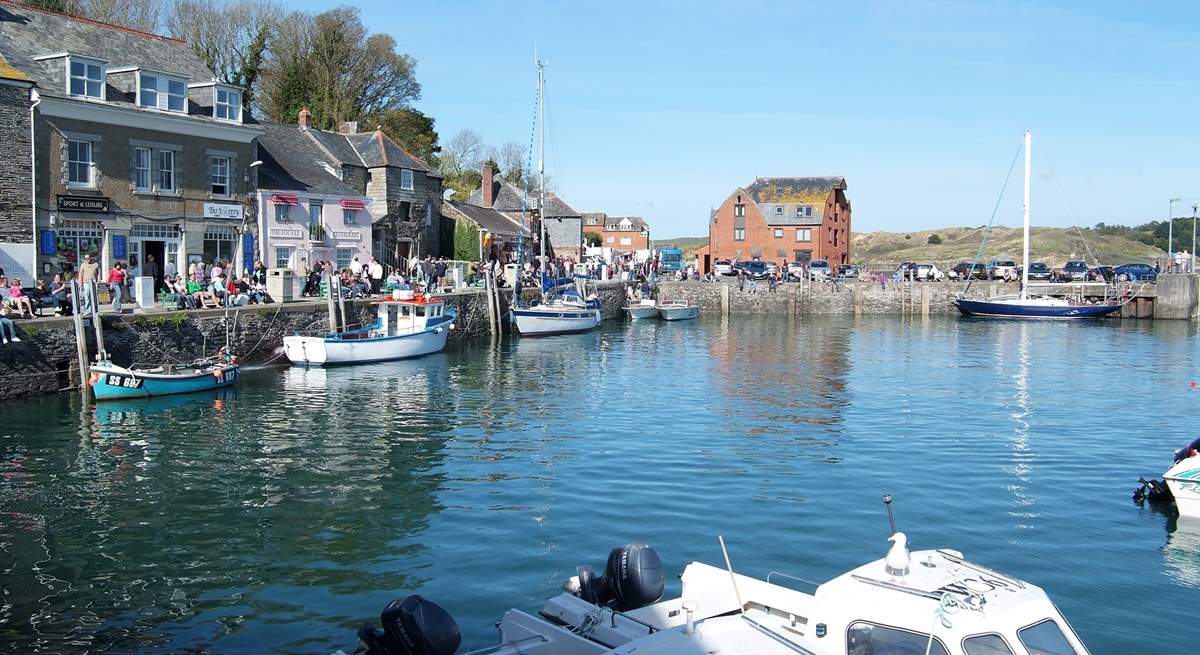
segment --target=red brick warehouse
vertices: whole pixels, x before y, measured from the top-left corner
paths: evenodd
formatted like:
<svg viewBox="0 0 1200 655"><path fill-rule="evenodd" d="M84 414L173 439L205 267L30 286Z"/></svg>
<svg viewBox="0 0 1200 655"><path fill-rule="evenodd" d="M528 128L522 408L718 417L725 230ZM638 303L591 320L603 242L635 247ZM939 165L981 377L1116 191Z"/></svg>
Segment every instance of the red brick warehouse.
<svg viewBox="0 0 1200 655"><path fill-rule="evenodd" d="M735 189L723 203L711 212L708 255L702 255L701 268L705 271L711 270L712 262L719 259L805 262L822 258L834 266L850 262L851 206L845 194L847 187L844 177L834 177L786 177L756 178L750 185Z"/></svg>

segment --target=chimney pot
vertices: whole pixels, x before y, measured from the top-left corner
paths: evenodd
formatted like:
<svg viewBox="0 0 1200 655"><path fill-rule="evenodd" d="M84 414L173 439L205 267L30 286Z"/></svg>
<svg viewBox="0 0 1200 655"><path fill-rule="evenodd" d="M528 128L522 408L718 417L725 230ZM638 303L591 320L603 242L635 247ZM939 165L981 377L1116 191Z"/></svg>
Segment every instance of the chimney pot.
<svg viewBox="0 0 1200 655"><path fill-rule="evenodd" d="M490 163L485 162L482 168L481 176L482 178L482 197L481 195L482 206L486 208L492 208L494 204L495 196L493 173Z"/></svg>
<svg viewBox="0 0 1200 655"><path fill-rule="evenodd" d="M306 129L311 128L311 113L307 107L303 107L298 114L298 123L300 127Z"/></svg>

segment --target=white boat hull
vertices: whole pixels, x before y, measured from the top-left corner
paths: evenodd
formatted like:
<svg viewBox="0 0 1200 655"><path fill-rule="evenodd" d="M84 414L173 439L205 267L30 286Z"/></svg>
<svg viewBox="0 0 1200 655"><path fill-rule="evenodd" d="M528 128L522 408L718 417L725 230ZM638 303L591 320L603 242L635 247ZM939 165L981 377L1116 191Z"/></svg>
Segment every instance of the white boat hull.
<svg viewBox="0 0 1200 655"><path fill-rule="evenodd" d="M699 306L683 306L669 307L665 306L658 309L661 319L669 321L687 320L698 318L699 314Z"/></svg>
<svg viewBox="0 0 1200 655"><path fill-rule="evenodd" d="M319 337L289 336L284 338L284 347L286 355L293 364L315 366L377 362L417 357L442 351L445 347L449 333L449 326L444 324L418 333L391 337L344 339L337 337Z"/></svg>
<svg viewBox="0 0 1200 655"><path fill-rule="evenodd" d="M632 319L639 319L656 318L659 313L657 306L651 304L649 305L638 305L628 306L625 308Z"/></svg>
<svg viewBox="0 0 1200 655"><path fill-rule="evenodd" d="M528 336L540 336L573 333L588 331L599 325L601 318L599 308L553 308L533 307L535 308L513 310L513 314L516 327L520 334Z"/></svg>
<svg viewBox="0 0 1200 655"><path fill-rule="evenodd" d="M1177 508L1181 516L1200 518L1200 454L1181 461L1175 465L1164 474L1164 479L1174 497Z"/></svg>

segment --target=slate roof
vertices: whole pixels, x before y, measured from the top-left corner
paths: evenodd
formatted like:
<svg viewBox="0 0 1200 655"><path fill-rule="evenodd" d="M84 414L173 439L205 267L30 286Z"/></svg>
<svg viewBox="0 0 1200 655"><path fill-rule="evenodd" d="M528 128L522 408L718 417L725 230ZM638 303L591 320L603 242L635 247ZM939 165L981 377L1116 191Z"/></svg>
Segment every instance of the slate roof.
<svg viewBox="0 0 1200 655"><path fill-rule="evenodd" d="M1 53L0 55L0 79L11 80L21 82L31 82L30 78L23 73L17 70L10 65Z"/></svg>
<svg viewBox="0 0 1200 655"><path fill-rule="evenodd" d="M341 163L358 166L367 166L344 134L316 129L308 129L303 131L316 141Z"/></svg>
<svg viewBox="0 0 1200 655"><path fill-rule="evenodd" d="M495 180L492 185L496 191L493 209L504 212L522 212L523 202L525 190L510 182L503 180ZM546 210L543 215L547 218L582 218L582 214L571 207L553 192L546 192ZM478 206L482 206L482 187L473 191L468 199L468 203ZM532 189L529 196L529 203L532 207L536 202L537 195Z"/></svg>
<svg viewBox="0 0 1200 655"><path fill-rule="evenodd" d="M14 68L40 83L42 93L65 96L65 85L57 83L63 80L62 59L35 61L34 57L64 52L107 60L110 68L141 67L180 75L193 83L213 81L214 75L193 52L186 42L87 19L77 18L3 1L0 5L0 50Z"/></svg>
<svg viewBox="0 0 1200 655"><path fill-rule="evenodd" d="M515 236L519 234L520 226L514 221L499 211L456 201L446 201L443 205L444 210L448 208L456 211L481 227L493 233L508 236Z"/></svg>
<svg viewBox="0 0 1200 655"><path fill-rule="evenodd" d="M419 158L409 153L380 130L376 131L346 135L346 139L360 157L363 164L370 168L389 166L422 171L433 177L441 177L428 164Z"/></svg>
<svg viewBox="0 0 1200 655"><path fill-rule="evenodd" d="M259 188L268 191L285 191L357 198L364 198L363 194L348 185L326 169L325 164L338 171L342 163L332 158L311 139L306 137L298 126L272 123L264 123L265 133L258 138L258 157L264 163L258 168Z"/></svg>
<svg viewBox="0 0 1200 655"><path fill-rule="evenodd" d="M840 176L828 176L824 177L779 177L757 178L749 185L743 188L758 207L769 225L812 225L821 223L824 207L830 193L835 190L845 190L847 186L844 178ZM797 206L812 206L811 216L797 216L795 210ZM782 213L777 212L777 208L782 208Z"/></svg>

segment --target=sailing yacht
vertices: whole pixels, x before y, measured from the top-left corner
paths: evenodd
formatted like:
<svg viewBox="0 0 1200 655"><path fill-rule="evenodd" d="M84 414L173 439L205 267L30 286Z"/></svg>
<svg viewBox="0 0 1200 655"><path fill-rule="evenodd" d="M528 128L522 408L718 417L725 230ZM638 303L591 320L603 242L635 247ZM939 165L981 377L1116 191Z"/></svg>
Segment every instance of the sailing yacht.
<svg viewBox="0 0 1200 655"><path fill-rule="evenodd" d="M1074 302L1068 299L1048 296L1031 296L1029 291L1030 225L1031 131L1025 131L1024 136L1024 187L1023 210L1023 252L1021 285L1019 293L993 296L985 300L979 300L960 297L953 302L964 316L1015 318L1054 318L1065 319L1102 317L1119 310L1123 304L1118 302L1107 302L1094 304Z"/></svg>

